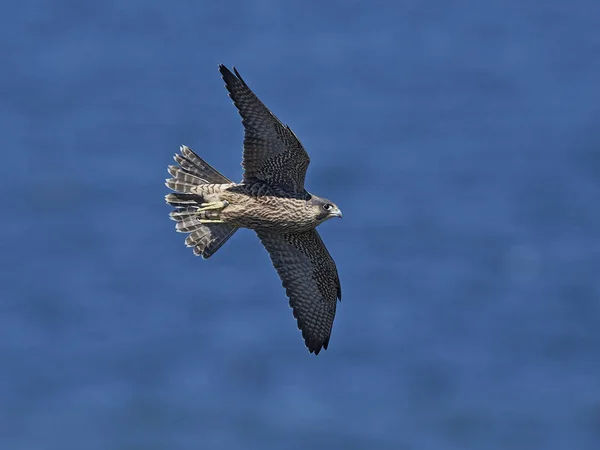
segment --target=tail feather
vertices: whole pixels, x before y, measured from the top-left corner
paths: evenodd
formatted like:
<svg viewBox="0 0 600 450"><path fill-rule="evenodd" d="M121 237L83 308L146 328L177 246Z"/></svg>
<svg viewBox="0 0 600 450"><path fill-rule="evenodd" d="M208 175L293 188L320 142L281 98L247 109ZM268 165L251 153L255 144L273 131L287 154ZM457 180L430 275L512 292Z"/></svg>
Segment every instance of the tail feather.
<svg viewBox="0 0 600 450"><path fill-rule="evenodd" d="M189 233L185 242L188 247L192 247L195 255L209 258L235 233L237 227L226 224L211 223L203 224L197 219L212 219L216 212L209 210L198 213L198 207L201 203L205 203L203 196L197 193L195 187L204 184L222 184L232 182L214 169L186 146L181 146L180 150L181 154L176 154L174 159L180 166L169 166L168 170L172 178L166 180L165 185L177 193L172 193L165 196L166 202L177 209L170 213L171 219L177 222L175 231Z"/></svg>
<svg viewBox="0 0 600 450"><path fill-rule="evenodd" d="M188 235L185 240L186 247L195 247L201 244L205 245L209 242L210 234L207 225L204 228L200 230L196 230L196 231Z"/></svg>
<svg viewBox="0 0 600 450"><path fill-rule="evenodd" d="M176 232L187 233L194 232L202 227L202 223L198 221L197 217L188 217L177 222L176 227Z"/></svg>
<svg viewBox="0 0 600 450"><path fill-rule="evenodd" d="M203 225L199 219L216 219L216 213L213 211L203 211L199 213L196 208L177 209L170 213L171 219L177 222L176 227L176 231L185 233L197 231Z"/></svg>
<svg viewBox="0 0 600 450"><path fill-rule="evenodd" d="M175 221L179 221L184 220L191 216L196 215L197 215L197 208L191 207L186 207L174 210L170 213L170 218Z"/></svg>
<svg viewBox="0 0 600 450"><path fill-rule="evenodd" d="M194 255L201 256L206 259L213 255L235 232L237 228L230 225L222 224L203 224L201 227L193 231L185 240L186 246L193 248Z"/></svg>
<svg viewBox="0 0 600 450"><path fill-rule="evenodd" d="M203 203L203 199L201 195L193 194L172 193L165 196L165 201L170 205L179 208L191 206L196 205Z"/></svg>
<svg viewBox="0 0 600 450"><path fill-rule="evenodd" d="M202 178L202 171L195 165L190 161L181 155L179 154L175 154L174 157L175 162L185 171Z"/></svg>
<svg viewBox="0 0 600 450"><path fill-rule="evenodd" d="M168 171L171 176L175 179L182 182L189 183L197 185L204 184L208 184L208 181L202 178L183 169L183 168L171 165L172 166L168 166Z"/></svg>
<svg viewBox="0 0 600 450"><path fill-rule="evenodd" d="M180 148L180 154L175 154L174 159L184 171L194 175L203 180L203 183L207 183L222 184L231 183L231 180L224 176L211 166L188 147L183 144Z"/></svg>
<svg viewBox="0 0 600 450"><path fill-rule="evenodd" d="M181 181L175 178L165 179L165 185L174 191L182 193L196 193L195 188L200 184L196 184L189 182Z"/></svg>

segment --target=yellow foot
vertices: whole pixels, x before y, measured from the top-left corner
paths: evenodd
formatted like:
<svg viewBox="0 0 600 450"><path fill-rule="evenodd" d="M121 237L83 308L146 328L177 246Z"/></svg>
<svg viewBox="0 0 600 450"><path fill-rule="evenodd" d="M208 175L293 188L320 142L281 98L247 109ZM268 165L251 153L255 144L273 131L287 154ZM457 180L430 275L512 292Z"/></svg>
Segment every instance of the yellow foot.
<svg viewBox="0 0 600 450"><path fill-rule="evenodd" d="M198 212L213 210L219 210L223 209L229 205L228 201L224 200L224 201L213 202L209 203L204 203L200 204L200 208L197 209L197 213Z"/></svg>
<svg viewBox="0 0 600 450"><path fill-rule="evenodd" d="M222 220L210 219L198 219L199 222L204 224L211 223L226 223Z"/></svg>

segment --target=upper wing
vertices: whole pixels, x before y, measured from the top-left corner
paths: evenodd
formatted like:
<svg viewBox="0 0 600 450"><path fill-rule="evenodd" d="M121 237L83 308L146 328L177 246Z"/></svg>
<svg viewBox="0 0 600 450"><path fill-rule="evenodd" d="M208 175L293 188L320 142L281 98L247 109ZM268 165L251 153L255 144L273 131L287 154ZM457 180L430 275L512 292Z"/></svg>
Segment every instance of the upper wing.
<svg viewBox="0 0 600 450"><path fill-rule="evenodd" d="M304 182L307 168L310 161L308 154L290 128L279 121L251 90L234 67L235 75L224 66L220 64L219 69L231 97L241 116L245 131L243 160L242 165L245 170L244 181L260 180L274 187L280 187L290 192L299 193L304 192Z"/></svg>
<svg viewBox="0 0 600 450"><path fill-rule="evenodd" d="M264 231L256 230L261 241L269 253L272 261L281 279L298 325L309 351L318 354L322 348L327 349L336 310L337 299L341 299L341 287L336 267L334 262L316 230L292 234L277 234Z"/></svg>

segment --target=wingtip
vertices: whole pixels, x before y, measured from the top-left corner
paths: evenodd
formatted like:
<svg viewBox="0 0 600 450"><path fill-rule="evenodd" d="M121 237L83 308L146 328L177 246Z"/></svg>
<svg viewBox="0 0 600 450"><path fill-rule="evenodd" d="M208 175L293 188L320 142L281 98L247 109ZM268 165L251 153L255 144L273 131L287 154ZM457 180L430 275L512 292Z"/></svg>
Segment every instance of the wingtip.
<svg viewBox="0 0 600 450"><path fill-rule="evenodd" d="M331 336L330 334L324 339L315 336L311 336L306 327L303 320L298 317L297 311L293 309L293 315L297 320L297 325L298 329L302 332L302 336L304 340L305 345L309 352L317 355L323 350L327 350L329 342Z"/></svg>
<svg viewBox="0 0 600 450"><path fill-rule="evenodd" d="M233 75L229 69L223 64L219 64L218 68L223 78L227 77L228 76L233 76Z"/></svg>
<svg viewBox="0 0 600 450"><path fill-rule="evenodd" d="M244 86L247 86L247 84L242 77L235 66L233 66L233 70L235 74L235 75Z"/></svg>
<svg viewBox="0 0 600 450"><path fill-rule="evenodd" d="M237 66L232 66L233 72L223 64L219 64L219 71L221 75L227 86L232 79L239 81L242 85L247 86L246 82L244 81L236 67Z"/></svg>
<svg viewBox="0 0 600 450"><path fill-rule="evenodd" d="M324 350L328 349L324 345L323 346L319 344L313 347L309 347L309 352L314 354L316 357L322 351L320 350Z"/></svg>
<svg viewBox="0 0 600 450"><path fill-rule="evenodd" d="M329 342L329 337L323 341L315 340L305 339L305 344L308 349L310 353L314 353L315 356L319 354L322 350L327 350Z"/></svg>

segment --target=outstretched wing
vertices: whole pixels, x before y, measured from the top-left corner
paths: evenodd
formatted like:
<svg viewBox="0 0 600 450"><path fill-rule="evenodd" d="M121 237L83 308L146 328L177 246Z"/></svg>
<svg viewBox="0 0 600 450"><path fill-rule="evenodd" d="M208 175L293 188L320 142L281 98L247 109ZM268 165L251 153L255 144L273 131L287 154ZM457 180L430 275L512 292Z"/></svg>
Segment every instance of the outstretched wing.
<svg viewBox="0 0 600 450"><path fill-rule="evenodd" d="M261 102L244 81L234 67L234 74L222 64L219 69L231 97L241 116L245 131L243 160L242 165L245 170L244 181L248 182L260 180L272 186L282 188L289 192L296 193L303 193L306 171L310 161L308 154L298 139L289 127L281 123L273 113Z"/></svg>
<svg viewBox="0 0 600 450"><path fill-rule="evenodd" d="M309 351L318 354L322 348L327 349L334 319L337 299L341 299L341 288L336 266L332 258L316 230L292 234L279 234L256 230L261 241L269 253L272 261L281 279L298 325Z"/></svg>

